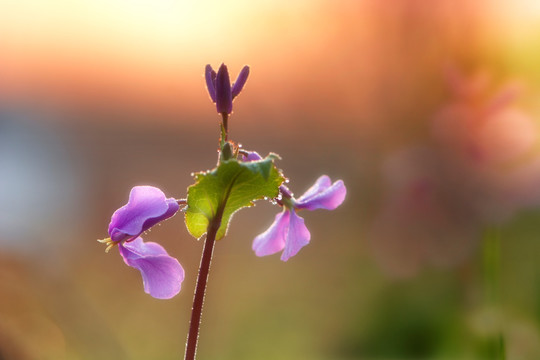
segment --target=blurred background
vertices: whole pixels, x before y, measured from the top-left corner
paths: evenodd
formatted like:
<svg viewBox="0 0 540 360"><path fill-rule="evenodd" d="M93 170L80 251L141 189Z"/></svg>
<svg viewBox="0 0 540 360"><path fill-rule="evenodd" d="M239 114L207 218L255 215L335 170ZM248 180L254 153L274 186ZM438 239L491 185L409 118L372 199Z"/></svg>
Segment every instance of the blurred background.
<svg viewBox="0 0 540 360"><path fill-rule="evenodd" d="M139 272L124 265L116 249L107 254L97 240L105 237L112 212L126 203L131 186L146 184L160 187L169 196L183 198L192 180L191 173L215 166L219 118L204 86L204 65L226 63L234 79L244 63L251 65L251 75L230 119L230 137L251 151L279 153L292 190L301 195L322 173L345 181L349 196L338 210L301 213L312 235L312 243L285 264L276 255L258 259L251 250L251 240L270 225L278 209L265 202L236 214L226 238L217 244L211 271L198 352L200 359L503 359L540 359L540 139L540 4L533 0L398 0L390 2L371 0L224 1L210 0L21 0L0 2L0 359L175 359L182 358L202 245L187 234L180 214L145 235L146 240L159 242L184 265L186 276L181 293L172 300L158 301L143 292Z"/></svg>

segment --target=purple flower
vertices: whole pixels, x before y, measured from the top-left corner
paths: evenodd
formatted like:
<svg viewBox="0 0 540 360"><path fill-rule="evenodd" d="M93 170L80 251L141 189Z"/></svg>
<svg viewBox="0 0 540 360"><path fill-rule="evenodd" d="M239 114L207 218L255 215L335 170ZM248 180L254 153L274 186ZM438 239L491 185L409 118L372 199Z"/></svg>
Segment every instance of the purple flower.
<svg viewBox="0 0 540 360"><path fill-rule="evenodd" d="M328 176L324 175L317 180L313 186L309 189L299 198L295 199L287 187L281 185L280 190L283 198L277 200L283 207L283 211L276 216L272 225L263 233L259 235L254 239L252 247L257 256L264 256L273 254L283 250L281 257L281 261L286 261L291 257L297 254L300 249L309 243L310 239L310 234L302 218L297 215L295 211L304 209L308 210L323 209L332 210L338 207L344 201L346 194L346 189L342 179L332 183Z"/></svg>
<svg viewBox="0 0 540 360"><path fill-rule="evenodd" d="M262 158L257 152L253 151L244 151L239 155L241 155L240 160L246 162L250 162L255 161L262 160Z"/></svg>
<svg viewBox="0 0 540 360"><path fill-rule="evenodd" d="M159 222L171 217L178 211L179 207L176 199L172 198L166 199L165 195L160 189L149 186L136 186L131 190L128 203L117 210L112 216L108 231L113 246L119 242L132 240Z"/></svg>
<svg viewBox="0 0 540 360"><path fill-rule="evenodd" d="M249 73L249 67L245 65L242 69L236 80L231 87L229 75L226 65L222 64L218 70L217 75L210 65L207 65L205 71L205 75L208 92L213 102L216 104L217 112L223 114L230 114L232 111L232 101L242 90L247 80Z"/></svg>
<svg viewBox="0 0 540 360"><path fill-rule="evenodd" d="M171 217L178 211L179 207L177 200L173 198L166 198L164 194L160 189L149 186L136 186L131 191L128 203L114 212L109 225L109 238L97 241L107 244L106 253L114 246L118 245L120 253L126 264L139 270L143 278L145 292L156 298L165 299L175 296L180 290L184 275L184 270L178 261L174 258L169 256L163 247L156 243L151 242L145 243L140 236L145 231L159 222Z"/></svg>

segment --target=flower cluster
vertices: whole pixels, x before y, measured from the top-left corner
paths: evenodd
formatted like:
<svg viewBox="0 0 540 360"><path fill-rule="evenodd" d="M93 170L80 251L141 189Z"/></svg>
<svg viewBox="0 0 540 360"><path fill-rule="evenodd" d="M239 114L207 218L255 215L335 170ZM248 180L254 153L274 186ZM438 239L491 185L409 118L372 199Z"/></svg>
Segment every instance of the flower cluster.
<svg viewBox="0 0 540 360"><path fill-rule="evenodd" d="M140 235L158 223L175 215L180 208L176 199L166 197L160 189L149 186L136 186L131 191L128 203L113 213L108 232L110 237L99 241L107 245L106 251L117 245L121 256L126 264L139 270L142 276L145 292L156 298L165 299L173 297L180 291L182 282L184 278L184 270L178 261L167 253L163 247L156 243L150 242L145 243Z"/></svg>
<svg viewBox="0 0 540 360"><path fill-rule="evenodd" d="M126 264L139 270L142 276L145 292L156 298L165 299L175 296L180 290L184 275L184 270L178 261L167 253L164 248L156 243L143 241L141 234L156 224L173 216L180 210L180 204L186 204L189 213L190 196L187 200L177 200L173 198L167 198L161 190L150 186L137 186L132 189L128 203L114 212L109 227L109 238L100 241L107 245L107 253L113 246L118 246L120 254ZM301 248L309 243L311 236L303 220L297 213L302 210L311 210L321 209L332 210L338 207L345 199L346 189L342 179L332 183L329 177L325 175L318 178L314 185L298 198L295 198L290 190L282 184L283 178L279 175L279 182L272 186L278 196L270 201L281 206L283 210L276 216L272 225L253 240L253 249L257 256L265 256L282 251L281 260L286 261L298 253ZM210 65L206 66L205 76L208 92L212 101L216 104L217 112L223 115L221 151L219 166L223 162L235 162L243 164L247 170L253 165L259 165L264 168L263 164L273 164L274 156L268 156L266 163L258 153L240 150L234 143L227 141L227 119L232 110L232 101L243 89L249 74L249 67L245 66L231 87L227 68L223 63L216 74ZM212 216L223 215L226 199L220 210L216 211L214 215L204 213L208 223L208 229L213 225ZM194 199L208 204L208 198ZM229 197L229 193L217 196L218 198ZM201 197L207 196L203 190ZM221 224L221 216L216 223ZM256 170L252 176L258 176ZM275 175L280 172L274 169Z"/></svg>
<svg viewBox="0 0 540 360"><path fill-rule="evenodd" d="M346 194L346 188L342 180L332 183L328 176L324 175L317 179L314 185L307 190L301 197L295 199L291 191L284 185L280 185L280 197L276 199L276 203L283 207L283 211L277 214L273 223L265 232L259 235L254 239L252 247L257 256L264 256L273 254L283 250L281 260L286 261L291 257L297 254L300 249L309 243L310 239L310 233L304 223L304 221L296 212L303 209L311 211L318 209L334 210L344 201ZM244 157L245 161L253 161L260 160L261 156L255 152L245 152Z"/></svg>

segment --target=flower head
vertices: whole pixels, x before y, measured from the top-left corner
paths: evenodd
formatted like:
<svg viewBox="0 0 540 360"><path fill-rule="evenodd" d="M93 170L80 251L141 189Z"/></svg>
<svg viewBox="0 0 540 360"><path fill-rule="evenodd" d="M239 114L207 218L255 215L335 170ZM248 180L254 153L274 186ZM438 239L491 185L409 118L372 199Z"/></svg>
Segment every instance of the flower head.
<svg viewBox="0 0 540 360"><path fill-rule="evenodd" d="M184 275L184 270L176 259L168 255L164 248L157 243L149 242L145 243L140 236L145 231L159 222L171 217L178 211L179 207L177 200L173 198L166 198L164 194L160 189L149 186L137 186L132 189L130 195L128 203L114 212L109 225L109 238L97 241L107 244L106 252L116 245L126 264L139 270L143 278L145 292L156 298L165 299L175 296L180 290Z"/></svg>
<svg viewBox="0 0 540 360"><path fill-rule="evenodd" d="M283 207L283 211L277 215L272 225L263 233L259 235L254 239L252 247L257 256L264 256L273 254L283 250L281 257L281 261L286 261L291 257L297 254L300 249L309 243L310 239L310 233L304 223L304 219L297 215L296 211L304 209L308 210L323 209L332 210L338 207L344 201L346 194L346 188L342 180L332 183L328 176L324 175L317 180L313 186L309 189L299 198L295 199L290 191L287 187L281 185L280 190L282 197L278 201Z"/></svg>
<svg viewBox="0 0 540 360"><path fill-rule="evenodd" d="M133 240L141 234L159 222L164 220L172 216L178 211L179 207L176 199L172 198L167 199L164 194L160 189L149 186L136 186L131 190L128 203L114 212L111 219L108 230L112 246L121 242Z"/></svg>
<svg viewBox="0 0 540 360"><path fill-rule="evenodd" d="M222 64L218 70L217 75L210 65L207 65L205 71L205 75L208 92L213 102L216 104L217 112L221 114L230 114L232 111L232 101L242 90L247 80L249 73L249 67L245 65L242 69L236 80L231 87L229 75L226 65Z"/></svg>
<svg viewBox="0 0 540 360"><path fill-rule="evenodd" d="M497 91L492 91L488 78L477 75L470 78L456 71L450 74L449 83L452 95L444 105L436 112L431 120L431 140L447 175L445 181L459 184L454 191L460 191L466 201L465 206L472 208L481 221L488 223L500 223L509 219L518 211L527 207L536 206L540 203L540 192L537 185L540 178L540 159L538 149L539 133L533 117L513 103L520 91L516 82L507 84Z"/></svg>

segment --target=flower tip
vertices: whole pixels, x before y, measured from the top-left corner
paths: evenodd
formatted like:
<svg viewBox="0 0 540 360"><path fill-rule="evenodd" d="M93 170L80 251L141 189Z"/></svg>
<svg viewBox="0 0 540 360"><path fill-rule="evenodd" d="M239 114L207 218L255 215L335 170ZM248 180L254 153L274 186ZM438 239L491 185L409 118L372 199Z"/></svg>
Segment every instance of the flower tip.
<svg viewBox="0 0 540 360"><path fill-rule="evenodd" d="M216 101L216 73L213 69L210 64L207 64L205 70L205 78L208 92L211 99L214 104Z"/></svg>
<svg viewBox="0 0 540 360"><path fill-rule="evenodd" d="M230 114L232 111L232 100L230 80L227 68L225 64L222 64L219 69L216 76L215 84L215 88L216 108L218 113L223 114Z"/></svg>
<svg viewBox="0 0 540 360"><path fill-rule="evenodd" d="M218 74L225 72L228 73L228 69L226 65L223 63L222 62L218 70Z"/></svg>
<svg viewBox="0 0 540 360"><path fill-rule="evenodd" d="M296 208L301 209L313 210L320 209L333 210L342 204L345 199L347 191L343 181L339 180L333 183L328 176L324 175L318 178L313 186L304 193L296 202Z"/></svg>
<svg viewBox="0 0 540 360"><path fill-rule="evenodd" d="M336 200L335 198L336 207L340 206L344 201L346 197L347 193L347 189L342 179L338 180L333 184L337 189Z"/></svg>
<svg viewBox="0 0 540 360"><path fill-rule="evenodd" d="M247 65L245 65L242 69L238 77L247 79L250 73L250 67ZM245 83L245 80L244 81Z"/></svg>
<svg viewBox="0 0 540 360"><path fill-rule="evenodd" d="M250 71L250 70L249 66L245 65L240 72L237 78L232 87L231 94L232 92L232 98L234 99L242 90L244 86L247 81Z"/></svg>
<svg viewBox="0 0 540 360"><path fill-rule="evenodd" d="M287 262L289 260L291 256L284 256L284 254L282 254L282 257L281 255L280 260L283 262Z"/></svg>

